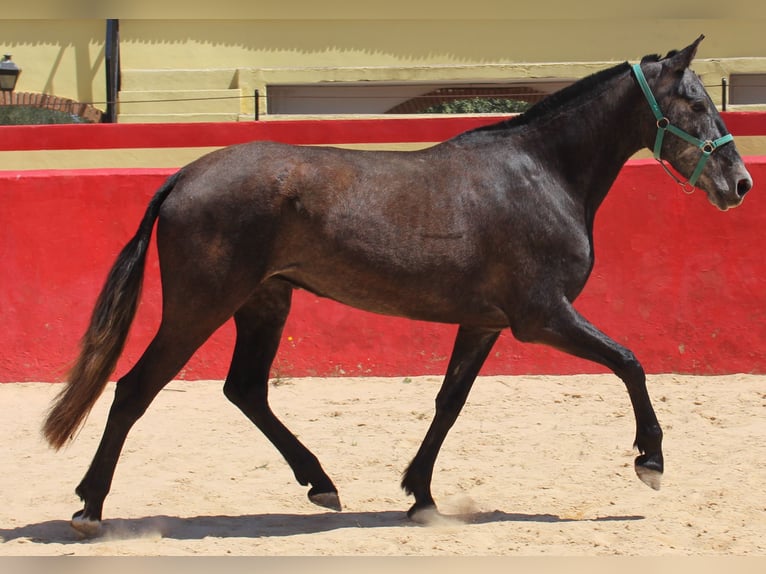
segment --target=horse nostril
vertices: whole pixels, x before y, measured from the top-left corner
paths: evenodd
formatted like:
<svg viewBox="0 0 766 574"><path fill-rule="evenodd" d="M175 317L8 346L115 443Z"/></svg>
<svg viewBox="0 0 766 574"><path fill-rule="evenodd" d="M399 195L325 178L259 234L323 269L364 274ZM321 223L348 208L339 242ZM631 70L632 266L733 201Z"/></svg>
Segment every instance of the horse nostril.
<svg viewBox="0 0 766 574"><path fill-rule="evenodd" d="M751 190L752 186L752 180L749 178L743 178L738 181L736 190L739 197L742 197Z"/></svg>

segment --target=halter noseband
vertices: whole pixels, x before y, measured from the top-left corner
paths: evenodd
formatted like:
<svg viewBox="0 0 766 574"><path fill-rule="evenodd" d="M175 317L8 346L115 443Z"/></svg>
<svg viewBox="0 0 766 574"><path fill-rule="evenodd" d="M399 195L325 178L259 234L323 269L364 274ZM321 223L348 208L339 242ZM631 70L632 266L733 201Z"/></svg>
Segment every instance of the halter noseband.
<svg viewBox="0 0 766 574"><path fill-rule="evenodd" d="M648 84L639 64L634 64L632 67L637 80L657 121L657 133L654 148L654 157L671 177L688 193L693 192L696 183L712 153L720 146L733 141L733 135L727 134L715 140L701 140L691 135L670 123L669 119L664 116ZM692 175L687 182L681 181L668 167L660 155L666 130L671 133L700 149L702 154Z"/></svg>

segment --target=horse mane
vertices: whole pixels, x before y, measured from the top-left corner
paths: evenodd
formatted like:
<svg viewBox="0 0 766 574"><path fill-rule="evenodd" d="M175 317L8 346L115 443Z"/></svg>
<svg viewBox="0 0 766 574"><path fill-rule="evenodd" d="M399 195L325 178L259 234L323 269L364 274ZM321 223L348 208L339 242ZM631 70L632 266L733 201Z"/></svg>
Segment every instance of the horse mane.
<svg viewBox="0 0 766 574"><path fill-rule="evenodd" d="M663 58L660 54L648 55L644 56L641 60L642 65L644 63L658 62L666 58L670 58L679 52L676 50L672 50Z"/></svg>
<svg viewBox="0 0 766 574"><path fill-rule="evenodd" d="M596 88L609 80L626 72L631 68L629 62L625 62L594 73L581 79L574 83L546 97L534 105L525 112L512 118L470 130L456 136L457 139L470 134L492 132L525 125L581 100L584 96L589 94ZM664 59L659 55L647 55L642 58L641 62L656 62ZM666 57L671 57L676 51L672 51Z"/></svg>

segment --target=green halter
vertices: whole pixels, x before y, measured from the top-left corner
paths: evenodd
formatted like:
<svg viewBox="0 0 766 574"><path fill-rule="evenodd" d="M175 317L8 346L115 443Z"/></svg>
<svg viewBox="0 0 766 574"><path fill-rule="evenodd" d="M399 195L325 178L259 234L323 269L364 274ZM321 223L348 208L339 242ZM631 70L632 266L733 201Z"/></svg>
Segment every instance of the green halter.
<svg viewBox="0 0 766 574"><path fill-rule="evenodd" d="M658 104L649 87L645 77L639 64L634 64L632 67L637 80L655 116L658 129L654 147L654 157L673 178L687 191L690 185L692 191L708 160L713 152L720 146L733 141L733 135L727 134L715 140L701 140L671 124L668 118L664 116ZM701 150L702 154L692 175L686 183L683 182L671 172L660 155L666 130Z"/></svg>

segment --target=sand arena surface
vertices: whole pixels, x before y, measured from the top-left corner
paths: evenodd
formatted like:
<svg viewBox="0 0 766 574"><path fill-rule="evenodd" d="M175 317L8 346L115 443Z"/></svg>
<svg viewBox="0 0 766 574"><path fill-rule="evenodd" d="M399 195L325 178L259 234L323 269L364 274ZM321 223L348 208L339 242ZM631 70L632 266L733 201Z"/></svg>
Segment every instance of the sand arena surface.
<svg viewBox="0 0 766 574"><path fill-rule="evenodd" d="M182 556L187 555L488 555L493 556L568 555L606 556L766 555L766 377L742 375L719 377L649 376L650 393L665 434L666 473L659 493L639 482L633 471L634 418L624 386L612 374L564 377L480 377L458 422L449 434L435 467L433 493L445 517L427 526L415 525L404 516L412 501L399 487L401 474L416 451L431 419L440 377L282 380L272 386L271 403L276 413L318 457L338 488L344 510L338 514L312 505L277 451L222 394L220 381L173 382L164 389L128 437L104 510L103 537L82 541L67 522L81 506L73 492L91 460L103 429L114 386L108 386L76 441L57 454L46 446L39 431L45 410L60 386L45 384L0 384L0 403L3 407L0 488L0 555Z"/></svg>

